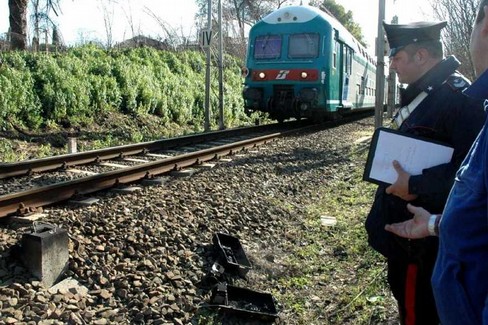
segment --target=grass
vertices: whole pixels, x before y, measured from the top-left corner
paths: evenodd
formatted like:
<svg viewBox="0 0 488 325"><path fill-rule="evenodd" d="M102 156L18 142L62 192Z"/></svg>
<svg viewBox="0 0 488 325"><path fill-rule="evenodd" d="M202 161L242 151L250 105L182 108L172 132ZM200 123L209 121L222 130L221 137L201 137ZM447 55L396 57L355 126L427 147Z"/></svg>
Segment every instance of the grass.
<svg viewBox="0 0 488 325"><path fill-rule="evenodd" d="M273 291L273 296L283 305L287 319L286 324L393 324L396 316L396 307L386 283L385 264L381 256L369 248L364 227L364 220L370 208L375 186L362 181L362 171L367 152L358 143L347 153L351 163L347 168L342 167L336 171L338 175L325 186L319 189L318 202L307 207L302 219L290 236L296 238L297 245L287 246L286 264L289 271L277 280L280 290ZM322 226L320 220L322 215L335 217L338 223L332 227Z"/></svg>

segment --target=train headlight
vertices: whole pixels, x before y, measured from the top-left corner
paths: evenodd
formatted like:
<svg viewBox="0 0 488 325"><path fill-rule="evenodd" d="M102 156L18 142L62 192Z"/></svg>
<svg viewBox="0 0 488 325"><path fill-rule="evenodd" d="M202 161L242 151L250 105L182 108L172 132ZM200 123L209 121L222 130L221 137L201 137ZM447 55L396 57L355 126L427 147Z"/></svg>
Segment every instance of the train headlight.
<svg viewBox="0 0 488 325"><path fill-rule="evenodd" d="M306 79L308 76L307 72L303 71L302 73L301 71L301 77L302 79Z"/></svg>
<svg viewBox="0 0 488 325"><path fill-rule="evenodd" d="M265 79L266 78L266 74L264 72L260 72L258 75L259 78L261 79Z"/></svg>

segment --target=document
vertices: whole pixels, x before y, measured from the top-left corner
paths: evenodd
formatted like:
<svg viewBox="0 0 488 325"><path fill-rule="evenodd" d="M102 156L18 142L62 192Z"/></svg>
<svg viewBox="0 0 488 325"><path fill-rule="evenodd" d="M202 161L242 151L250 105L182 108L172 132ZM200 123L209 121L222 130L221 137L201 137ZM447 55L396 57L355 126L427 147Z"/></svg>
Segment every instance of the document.
<svg viewBox="0 0 488 325"><path fill-rule="evenodd" d="M454 151L452 147L446 145L439 142L403 133L396 130L385 128L376 129L372 139L364 172L363 180L379 184L391 184L395 182L398 175L392 164L393 160L397 160L405 171L412 175L420 175L424 169L450 162Z"/></svg>

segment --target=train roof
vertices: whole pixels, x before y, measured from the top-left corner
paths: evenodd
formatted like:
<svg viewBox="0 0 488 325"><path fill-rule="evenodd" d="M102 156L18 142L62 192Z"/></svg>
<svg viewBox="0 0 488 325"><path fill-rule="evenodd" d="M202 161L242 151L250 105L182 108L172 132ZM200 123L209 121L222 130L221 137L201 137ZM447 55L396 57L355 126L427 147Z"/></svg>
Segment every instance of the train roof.
<svg viewBox="0 0 488 325"><path fill-rule="evenodd" d="M365 47L360 44L354 37L337 19L316 7L305 5L301 5L299 6L289 6L283 7L272 12L263 18L261 22L268 24L305 23L319 17L326 21L335 29L339 31L339 39L348 45L357 53L367 58L374 63L375 59L369 54Z"/></svg>

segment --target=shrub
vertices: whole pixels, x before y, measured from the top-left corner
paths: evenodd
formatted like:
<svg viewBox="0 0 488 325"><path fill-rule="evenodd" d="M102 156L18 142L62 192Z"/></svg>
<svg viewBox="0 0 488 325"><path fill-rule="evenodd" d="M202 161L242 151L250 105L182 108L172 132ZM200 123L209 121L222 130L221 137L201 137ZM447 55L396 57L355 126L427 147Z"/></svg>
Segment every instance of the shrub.
<svg viewBox="0 0 488 325"><path fill-rule="evenodd" d="M144 47L140 48L120 50L108 50L92 45L69 48L66 53L37 53L17 52L1 53L5 66L0 72L0 104L2 121L11 116L32 128L56 124L63 126L81 125L92 122L94 117L110 110L117 110L122 113L134 116L149 114L158 116L163 124L176 123L180 125L202 125L204 118L205 81L205 54L197 51L169 52ZM243 114L241 94L242 81L240 76L239 65L236 59L226 55L224 72L225 102L224 116L226 124L233 125L249 119ZM219 117L218 82L216 64L213 65L210 92L212 124L217 125Z"/></svg>
<svg viewBox="0 0 488 325"><path fill-rule="evenodd" d="M34 80L30 72L26 68L25 62L19 53L15 53L9 56L0 71L0 127L7 128L8 120L13 121L17 124L26 126L30 128L37 128L42 123L41 108L41 104L37 95L34 91Z"/></svg>

